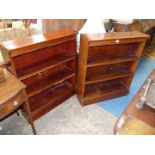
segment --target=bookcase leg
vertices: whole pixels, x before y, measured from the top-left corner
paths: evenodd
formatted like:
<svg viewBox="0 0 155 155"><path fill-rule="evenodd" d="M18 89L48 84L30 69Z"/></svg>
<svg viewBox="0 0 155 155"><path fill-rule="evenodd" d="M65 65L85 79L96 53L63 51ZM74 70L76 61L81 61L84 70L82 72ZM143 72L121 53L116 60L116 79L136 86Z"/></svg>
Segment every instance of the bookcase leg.
<svg viewBox="0 0 155 155"><path fill-rule="evenodd" d="M30 123L32 130L34 135L36 135L36 131L33 120L32 119L31 113L30 110L28 101L26 100L24 104L24 109L27 114L29 123Z"/></svg>
<svg viewBox="0 0 155 155"><path fill-rule="evenodd" d="M21 115L19 113L19 111L16 112L17 116Z"/></svg>

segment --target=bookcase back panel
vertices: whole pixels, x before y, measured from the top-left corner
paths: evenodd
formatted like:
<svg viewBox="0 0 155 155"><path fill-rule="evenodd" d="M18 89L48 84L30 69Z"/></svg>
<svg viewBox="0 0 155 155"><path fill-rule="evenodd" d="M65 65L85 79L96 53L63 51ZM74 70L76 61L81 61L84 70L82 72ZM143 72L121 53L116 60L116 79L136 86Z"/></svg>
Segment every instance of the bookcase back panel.
<svg viewBox="0 0 155 155"><path fill-rule="evenodd" d="M117 71L123 69L124 70L128 70L128 63L116 63L118 64L104 65L95 67L91 67L87 69L87 74L90 74L88 75L93 74L91 75L96 76L96 73L100 73L98 74L103 73L104 73L104 74Z"/></svg>
<svg viewBox="0 0 155 155"><path fill-rule="evenodd" d="M106 76L107 74L120 73L118 72L123 73L125 73L130 71L128 66L130 65L126 62L127 63L119 63L110 65L106 65L94 67L91 67L87 69L87 79L91 78L92 77L96 77L101 75L105 75Z"/></svg>
<svg viewBox="0 0 155 155"><path fill-rule="evenodd" d="M12 58L13 63L16 69L16 72L17 76L21 76L28 73L36 70L45 66L52 64L57 63L57 61L61 60L61 57L63 60L65 56L67 59L67 57L75 55L76 46L76 40L69 40L69 41L59 44L53 46L49 46L38 50L20 55L17 56Z"/></svg>
<svg viewBox="0 0 155 155"><path fill-rule="evenodd" d="M75 74L76 70L76 57L73 57L71 60L67 61L64 63L69 70L74 72Z"/></svg>
<svg viewBox="0 0 155 155"><path fill-rule="evenodd" d="M92 47L89 48L89 52L88 57L99 57L103 55L105 56L103 57L110 57L108 58L115 57L119 57L134 56L137 49L140 43L136 43L138 42L134 43L121 44L111 45L107 45Z"/></svg>

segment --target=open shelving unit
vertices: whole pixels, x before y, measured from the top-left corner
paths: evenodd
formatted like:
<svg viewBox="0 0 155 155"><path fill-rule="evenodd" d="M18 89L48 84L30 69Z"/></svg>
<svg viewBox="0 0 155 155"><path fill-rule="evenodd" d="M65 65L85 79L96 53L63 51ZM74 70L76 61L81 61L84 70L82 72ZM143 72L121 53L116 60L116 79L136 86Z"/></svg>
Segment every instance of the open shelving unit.
<svg viewBox="0 0 155 155"><path fill-rule="evenodd" d="M80 39L80 49L78 65L78 80L77 93L79 101L83 105L91 104L100 101L120 96L125 95L129 92L130 85L137 67L143 49L147 39L149 36L145 34L138 32L115 32L117 33L97 34L81 34Z"/></svg>
<svg viewBox="0 0 155 155"><path fill-rule="evenodd" d="M8 69L15 75L27 86L26 91L27 91L28 101L33 120L37 119L67 99L75 93L76 79L76 32L68 29L52 32L46 34L42 34L25 38L18 40L4 42L1 44L6 50L10 59L11 65Z"/></svg>

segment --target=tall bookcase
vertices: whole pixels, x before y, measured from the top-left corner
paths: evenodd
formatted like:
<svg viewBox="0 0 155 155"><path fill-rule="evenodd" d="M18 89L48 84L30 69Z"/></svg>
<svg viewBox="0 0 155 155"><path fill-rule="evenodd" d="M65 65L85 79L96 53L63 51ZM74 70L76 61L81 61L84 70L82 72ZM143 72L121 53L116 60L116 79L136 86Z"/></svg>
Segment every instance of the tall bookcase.
<svg viewBox="0 0 155 155"><path fill-rule="evenodd" d="M100 101L120 96L125 95L129 92L130 85L137 67L143 49L147 39L149 36L145 34L138 32L113 32L115 33L97 34L81 34L80 39L80 49L78 65L78 80L77 93L79 101L83 105L91 104Z"/></svg>
<svg viewBox="0 0 155 155"><path fill-rule="evenodd" d="M1 45L5 50L3 54L4 55L8 54L9 60L11 62L11 66L7 68L27 86L28 103L29 101L30 108L32 115L33 120L35 120L58 105L71 96L75 93L76 69L76 32L68 29L64 29L59 31L47 33L48 34L41 34L29 37L23 38L23 39L4 42Z"/></svg>

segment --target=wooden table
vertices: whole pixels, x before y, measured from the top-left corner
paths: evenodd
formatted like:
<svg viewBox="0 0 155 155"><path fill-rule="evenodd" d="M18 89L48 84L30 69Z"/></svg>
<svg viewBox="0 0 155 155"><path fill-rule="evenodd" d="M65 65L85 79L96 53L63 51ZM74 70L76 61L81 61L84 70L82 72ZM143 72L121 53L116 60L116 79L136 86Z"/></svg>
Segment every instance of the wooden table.
<svg viewBox="0 0 155 155"><path fill-rule="evenodd" d="M117 134L120 135L155 135L155 128L144 122L139 119L136 118L132 116L128 116L125 120L122 126L120 126L122 127L118 129Z"/></svg>
<svg viewBox="0 0 155 155"><path fill-rule="evenodd" d="M32 128L34 134L36 134L36 131L32 119L29 107L27 100L26 89L25 91L26 86L21 82L18 79L5 69L3 69L3 72L5 76L6 80L1 82L0 83L0 121L4 119L6 117L14 112L23 105L24 109L25 112L29 122Z"/></svg>
<svg viewBox="0 0 155 155"><path fill-rule="evenodd" d="M116 134L151 134L155 134L155 109L152 108L145 104L144 103L144 107L142 109L138 109L137 110L136 105L140 100L141 96L140 95L144 93L144 85L146 84L147 80L147 79L151 77L151 78L155 78L155 70L153 70L149 77L148 77L144 83L141 87L140 89L134 97L131 102L125 110L118 120L115 125L114 132Z"/></svg>

